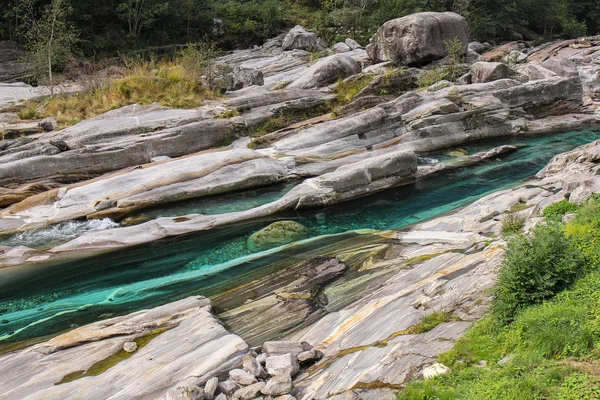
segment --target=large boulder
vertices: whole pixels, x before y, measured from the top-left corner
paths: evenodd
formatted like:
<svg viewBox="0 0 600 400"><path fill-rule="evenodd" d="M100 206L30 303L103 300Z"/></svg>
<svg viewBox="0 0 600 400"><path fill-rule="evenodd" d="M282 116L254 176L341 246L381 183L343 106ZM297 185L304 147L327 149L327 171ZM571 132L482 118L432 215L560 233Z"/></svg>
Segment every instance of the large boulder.
<svg viewBox="0 0 600 400"><path fill-rule="evenodd" d="M388 21L381 26L374 36L372 42L367 48L367 52L372 59L386 61L400 61L412 65L424 64L445 57L448 53L444 41L458 38L464 45L465 52L469 42L470 30L468 23L462 16L451 12L440 13L436 12L423 12Z"/></svg>
<svg viewBox="0 0 600 400"><path fill-rule="evenodd" d="M297 241L308 237L309 233L308 229L302 225L294 221L278 221L251 235L247 241L247 246L250 251L255 252L272 248Z"/></svg>
<svg viewBox="0 0 600 400"><path fill-rule="evenodd" d="M302 75L288 86L294 88L309 89L323 86L334 83L338 80L357 74L362 70L361 65L354 59L350 56L343 54L338 54L320 59Z"/></svg>
<svg viewBox="0 0 600 400"><path fill-rule="evenodd" d="M477 62L472 65L470 72L472 83L484 83L494 81L496 80L509 78L511 76L512 72L509 67L502 63L498 62Z"/></svg>
<svg viewBox="0 0 600 400"><path fill-rule="evenodd" d="M285 50L289 50L298 49L302 50L315 51L319 49L318 36L313 32L308 31L300 25L297 25L289 31L286 35L283 40L282 47Z"/></svg>

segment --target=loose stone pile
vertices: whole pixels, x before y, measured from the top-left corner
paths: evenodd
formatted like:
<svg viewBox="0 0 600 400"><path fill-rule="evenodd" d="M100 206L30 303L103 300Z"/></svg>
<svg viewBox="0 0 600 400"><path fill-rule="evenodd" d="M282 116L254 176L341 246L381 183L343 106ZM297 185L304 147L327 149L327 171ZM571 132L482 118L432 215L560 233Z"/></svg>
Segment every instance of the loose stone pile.
<svg viewBox="0 0 600 400"><path fill-rule="evenodd" d="M197 386L178 386L169 390L166 395L168 400L259 400L297 400L291 394L293 387L292 380L301 370L310 366L322 358L323 354L306 342L282 341L267 341L264 345L253 348L250 354L242 357L242 366L229 371L226 379L221 380L217 377L210 378L202 388Z"/></svg>

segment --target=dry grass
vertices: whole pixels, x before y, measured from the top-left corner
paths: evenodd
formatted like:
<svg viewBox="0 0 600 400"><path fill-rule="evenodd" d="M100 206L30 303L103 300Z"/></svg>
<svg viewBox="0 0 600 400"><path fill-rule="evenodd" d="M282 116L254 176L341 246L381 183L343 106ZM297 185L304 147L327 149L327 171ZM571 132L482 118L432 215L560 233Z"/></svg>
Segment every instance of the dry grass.
<svg viewBox="0 0 600 400"><path fill-rule="evenodd" d="M204 100L217 98L219 96L211 91L199 81L198 77L189 73L179 64L172 62L157 63L153 61L131 63L123 77L108 81L98 87L74 94L63 94L44 100L45 104L38 112L31 116L30 110L38 108L42 102L27 102L23 108L25 114L30 118L36 117L41 118L52 116L56 117L60 128L72 125L84 120L127 105L135 104L148 105L154 103L173 108L194 108L202 105Z"/></svg>

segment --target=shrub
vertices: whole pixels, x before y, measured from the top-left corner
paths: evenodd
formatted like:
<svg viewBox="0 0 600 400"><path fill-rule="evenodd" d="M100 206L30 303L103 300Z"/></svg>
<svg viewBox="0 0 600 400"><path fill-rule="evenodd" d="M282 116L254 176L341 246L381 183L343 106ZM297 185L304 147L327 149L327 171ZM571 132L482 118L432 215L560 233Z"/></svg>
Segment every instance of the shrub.
<svg viewBox="0 0 600 400"><path fill-rule="evenodd" d="M527 306L541 302L552 297L572 284L585 271L584 262L579 251L574 247L572 242L565 234L561 225L555 223L536 227L530 237L519 235L512 238L509 242L503 266L500 271L500 275L496 294L493 304L493 313L501 321L505 323L511 322L519 311Z"/></svg>
<svg viewBox="0 0 600 400"><path fill-rule="evenodd" d="M572 203L565 199L559 202L553 204L548 207L544 210L543 215L547 220L556 221L561 221L565 215L576 211L578 207L575 203Z"/></svg>
<svg viewBox="0 0 600 400"><path fill-rule="evenodd" d="M501 225L501 231L504 236L520 233L523 226L525 222L525 217L518 213L511 213L506 215L502 218Z"/></svg>

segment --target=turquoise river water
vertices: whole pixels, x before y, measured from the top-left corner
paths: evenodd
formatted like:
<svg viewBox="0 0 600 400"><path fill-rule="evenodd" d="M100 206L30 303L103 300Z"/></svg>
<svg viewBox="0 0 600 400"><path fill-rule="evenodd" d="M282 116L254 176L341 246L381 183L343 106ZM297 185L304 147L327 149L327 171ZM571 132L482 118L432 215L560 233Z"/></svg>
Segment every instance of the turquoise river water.
<svg viewBox="0 0 600 400"><path fill-rule="evenodd" d="M186 235L90 258L53 265L0 269L0 344L20 341L51 334L101 319L163 304L192 295L213 295L237 283L236 279L245 272L290 255L277 249L255 254L248 253L245 242L250 233L280 219L293 219L305 225L318 240L333 242L342 236L357 234L350 231L365 229L383 230L402 227L431 218L471 202L491 192L514 185L535 174L555 155L600 138L600 132L579 131L536 137L506 138L480 142L463 146L470 154L504 144L518 144L518 151L496 160L438 175L411 185L385 191L365 198L321 209L292 212L209 232ZM145 212L144 217L171 216L198 212L214 214L249 208L275 200L291 188L293 183L201 200L189 201ZM61 228L8 238L21 244L44 247L44 241L53 242L52 233L59 237ZM444 161L450 157L445 153L424 155L422 162ZM309 256L310 241L301 249L305 256ZM105 223L99 229L110 229L115 224Z"/></svg>

